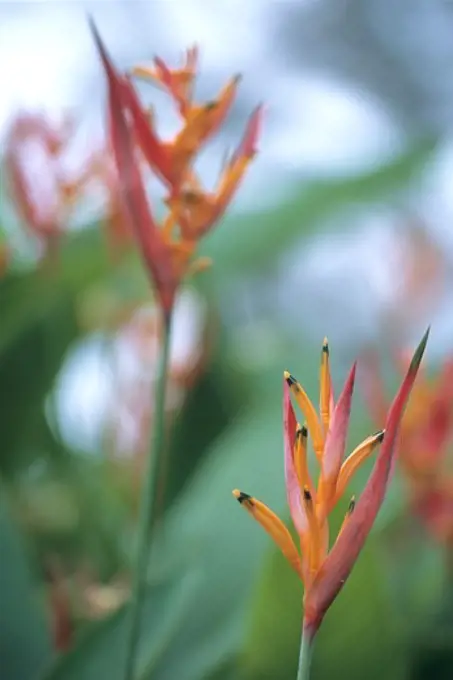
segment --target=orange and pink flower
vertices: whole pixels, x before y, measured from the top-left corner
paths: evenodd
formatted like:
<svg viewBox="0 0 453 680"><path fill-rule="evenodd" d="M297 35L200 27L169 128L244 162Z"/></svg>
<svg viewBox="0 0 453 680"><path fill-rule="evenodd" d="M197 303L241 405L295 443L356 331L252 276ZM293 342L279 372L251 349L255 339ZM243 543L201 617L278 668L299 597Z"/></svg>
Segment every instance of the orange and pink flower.
<svg viewBox="0 0 453 680"><path fill-rule="evenodd" d="M300 552L284 523L261 501L237 489L233 493L240 503L271 536L304 584L304 629L310 640L315 635L325 614L347 579L371 529L383 501L391 477L398 431L406 403L413 386L428 338L428 331L415 352L406 375L386 417L384 429L367 438L344 460L344 455L349 422L356 367L352 367L343 389L335 404L333 394L327 341L323 344L320 381L320 406L319 413L298 381L285 371L283 404L284 424L285 477L288 503L293 523L300 540ZM329 530L328 517L344 494L350 480L359 467L382 442L372 473L357 503L352 497L341 528L333 545L329 550ZM309 435L312 441L315 454L320 467L320 475L316 486L309 472L307 461L307 441ZM308 425L299 426L291 401L291 393L305 418Z"/></svg>

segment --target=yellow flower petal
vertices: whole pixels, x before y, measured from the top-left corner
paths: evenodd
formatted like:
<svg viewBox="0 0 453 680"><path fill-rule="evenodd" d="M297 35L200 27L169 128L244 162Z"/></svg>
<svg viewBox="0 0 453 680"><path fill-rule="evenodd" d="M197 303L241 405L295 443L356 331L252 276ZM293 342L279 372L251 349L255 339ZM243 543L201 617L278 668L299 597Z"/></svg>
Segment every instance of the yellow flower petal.
<svg viewBox="0 0 453 680"><path fill-rule="evenodd" d="M382 430L365 439L349 456L342 465L337 483L335 497L335 504L343 494L350 480L358 468L373 452L378 445L383 441L384 435L384 430Z"/></svg>
<svg viewBox="0 0 453 680"><path fill-rule="evenodd" d="M243 492L236 489L232 492L234 496L239 502L249 513L264 529L271 537L280 549L287 560L302 580L303 580L301 559L299 553L288 529L282 521L270 508L260 501Z"/></svg>
<svg viewBox="0 0 453 680"><path fill-rule="evenodd" d="M320 381L320 415L325 435L327 435L330 419L331 384L329 360L329 350L327 337L325 338L323 344L321 356Z"/></svg>
<svg viewBox="0 0 453 680"><path fill-rule="evenodd" d="M302 491L306 485L308 487L312 497L314 493L314 488L311 479L308 467L307 456L307 444L308 432L305 424L301 427L299 424L296 431L296 436L294 452L294 463L298 480Z"/></svg>
<svg viewBox="0 0 453 680"><path fill-rule="evenodd" d="M313 443L314 450L318 460L321 460L324 447L324 440L321 427L316 410L306 393L300 384L289 372L285 371L284 376L299 407L306 418L307 424Z"/></svg>
<svg viewBox="0 0 453 680"><path fill-rule="evenodd" d="M309 526L309 567L310 577L313 578L320 567L325 556L323 553L323 544L321 532L317 518L311 494L307 486L303 489L303 500Z"/></svg>

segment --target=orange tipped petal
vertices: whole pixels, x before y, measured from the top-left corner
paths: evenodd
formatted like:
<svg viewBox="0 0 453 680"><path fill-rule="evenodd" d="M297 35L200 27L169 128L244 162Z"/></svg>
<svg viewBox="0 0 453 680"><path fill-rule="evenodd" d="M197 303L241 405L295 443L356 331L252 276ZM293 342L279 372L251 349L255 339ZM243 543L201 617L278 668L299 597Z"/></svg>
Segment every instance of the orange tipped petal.
<svg viewBox="0 0 453 680"><path fill-rule="evenodd" d="M336 488L335 501L336 503L343 494L350 480L360 466L374 451L379 444L383 441L385 431L382 430L367 438L350 454L341 467Z"/></svg>
<svg viewBox="0 0 453 680"><path fill-rule="evenodd" d="M347 379L334 411L325 444L324 452L321 463L321 473L318 494L318 501L321 516L327 514L330 504L334 497L335 493L335 489L344 454L350 416L351 405L355 379L356 368L356 364L354 364Z"/></svg>
<svg viewBox="0 0 453 680"><path fill-rule="evenodd" d="M313 442L313 446L318 460L321 460L324 447L324 440L321 427L316 410L313 405L308 396L300 384L289 372L285 371L284 377L299 407L304 415L307 422L307 426Z"/></svg>
<svg viewBox="0 0 453 680"><path fill-rule="evenodd" d="M315 510L314 504L308 486L303 489L303 501L309 529L307 540L308 548L308 556L309 568L308 566L309 578L307 588L315 576L325 556L323 541L323 537Z"/></svg>
<svg viewBox="0 0 453 680"><path fill-rule="evenodd" d="M167 314L173 305L177 282L174 280L172 264L169 254L162 240L158 229L150 213L144 188L134 151L134 142L123 109L122 90L122 79L117 73L106 51L93 23L90 24L101 58L107 78L109 90L109 110L112 129L112 137L114 144L114 152L124 205L128 212L130 220L163 307Z"/></svg>
<svg viewBox="0 0 453 680"><path fill-rule="evenodd" d="M385 428L385 438L371 475L354 511L318 573L305 598L305 621L316 632L327 610L346 581L371 529L383 501L390 477L395 453L397 435L404 409L415 380L428 338L429 328L414 355L408 371L389 411Z"/></svg>
<svg viewBox="0 0 453 680"><path fill-rule="evenodd" d="M301 579L303 578L302 573L301 559L297 549L289 531L285 525L275 513L267 506L263 503L245 493L234 489L233 494L238 501L272 538Z"/></svg>
<svg viewBox="0 0 453 680"><path fill-rule="evenodd" d="M331 396L330 392L331 388L331 379L329 361L329 350L327 338L325 338L322 349L321 358L320 381L320 416L324 429L324 433L327 434L329 427L331 412L330 408L331 404Z"/></svg>
<svg viewBox="0 0 453 680"><path fill-rule="evenodd" d="M294 463L300 487L302 489L307 486L314 501L314 503L316 499L314 487L312 482L308 467L307 454L307 444L308 432L305 425L302 427L297 426L296 439L294 447Z"/></svg>
<svg viewBox="0 0 453 680"><path fill-rule="evenodd" d="M242 78L242 77L239 73L231 78L219 94L216 100L215 99L216 106L211 109L210 114L209 125L206 129L203 138L204 141L218 130L223 123L234 101L239 84Z"/></svg>

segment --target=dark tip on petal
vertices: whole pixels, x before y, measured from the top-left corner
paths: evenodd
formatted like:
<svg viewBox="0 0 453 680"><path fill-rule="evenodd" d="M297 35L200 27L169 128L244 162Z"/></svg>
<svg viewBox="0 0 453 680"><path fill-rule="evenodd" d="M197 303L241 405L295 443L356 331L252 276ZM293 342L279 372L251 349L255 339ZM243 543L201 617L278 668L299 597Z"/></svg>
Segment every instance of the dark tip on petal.
<svg viewBox="0 0 453 680"><path fill-rule="evenodd" d="M297 380L287 371L284 372L284 377L286 381L290 387L293 385L297 384Z"/></svg>
<svg viewBox="0 0 453 680"><path fill-rule="evenodd" d="M312 501L312 497L308 487L304 487L303 493L304 499L306 502L310 502Z"/></svg>
<svg viewBox="0 0 453 680"><path fill-rule="evenodd" d="M429 325L422 339L415 352L410 365L409 372L410 374L417 370L421 362L425 350L429 335L430 331L430 327Z"/></svg>
<svg viewBox="0 0 453 680"><path fill-rule="evenodd" d="M252 502L252 497L248 494L244 492L237 490L233 490L233 494L240 504L244 503L245 502Z"/></svg>
<svg viewBox="0 0 453 680"><path fill-rule="evenodd" d="M305 424L302 426L298 426L297 430L296 431L296 437L307 438L308 436L308 431L306 426Z"/></svg>
<svg viewBox="0 0 453 680"><path fill-rule="evenodd" d="M327 338L324 338L322 349L322 352L327 354L328 356L329 354L329 346Z"/></svg>
<svg viewBox="0 0 453 680"><path fill-rule="evenodd" d="M242 73L237 73L233 78L233 82L236 84L240 82L241 81L243 77Z"/></svg>
<svg viewBox="0 0 453 680"><path fill-rule="evenodd" d="M378 431L375 433L374 433L373 437L380 443L383 441L385 433L385 429Z"/></svg>
<svg viewBox="0 0 453 680"><path fill-rule="evenodd" d="M349 503L348 510L349 511L347 511L349 515L352 514L355 508L356 503L355 498L355 496L352 496Z"/></svg>
<svg viewBox="0 0 453 680"><path fill-rule="evenodd" d="M206 111L209 111L214 109L218 106L219 102L216 100L211 100L206 103L204 107Z"/></svg>

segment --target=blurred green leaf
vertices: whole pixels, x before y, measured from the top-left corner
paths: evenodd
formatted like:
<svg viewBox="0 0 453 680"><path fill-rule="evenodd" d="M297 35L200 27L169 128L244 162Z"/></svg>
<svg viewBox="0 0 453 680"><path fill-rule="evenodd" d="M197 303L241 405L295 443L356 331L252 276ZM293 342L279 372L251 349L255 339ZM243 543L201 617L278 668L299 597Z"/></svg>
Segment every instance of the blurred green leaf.
<svg viewBox="0 0 453 680"><path fill-rule="evenodd" d="M37 589L34 585L28 569L24 548L9 515L5 495L0 500L0 553L1 557L0 580L0 644L1 676L7 680L35 680L51 659L52 649L48 626L37 596Z"/></svg>

